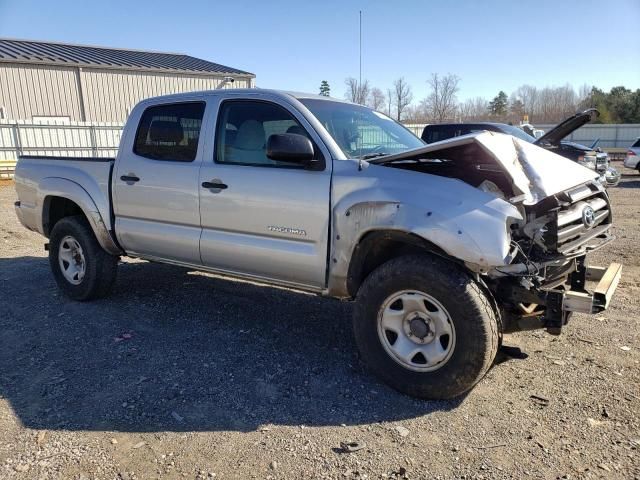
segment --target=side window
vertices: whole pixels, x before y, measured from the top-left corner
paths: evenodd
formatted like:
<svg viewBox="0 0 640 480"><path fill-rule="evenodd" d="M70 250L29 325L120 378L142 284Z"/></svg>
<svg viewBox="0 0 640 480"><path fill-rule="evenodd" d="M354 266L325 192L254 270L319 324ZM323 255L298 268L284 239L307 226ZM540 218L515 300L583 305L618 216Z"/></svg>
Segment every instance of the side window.
<svg viewBox="0 0 640 480"><path fill-rule="evenodd" d="M155 106L147 108L143 114L137 132L133 152L138 155L154 160L192 162L196 156L205 105L203 102L190 102Z"/></svg>
<svg viewBox="0 0 640 480"><path fill-rule="evenodd" d="M220 163L242 165L303 168L297 164L269 159L266 154L266 147L269 136L275 134L293 133L305 136L311 140L310 136L291 114L283 108L271 103L255 101L233 101L224 101L221 106L217 125L215 162Z"/></svg>

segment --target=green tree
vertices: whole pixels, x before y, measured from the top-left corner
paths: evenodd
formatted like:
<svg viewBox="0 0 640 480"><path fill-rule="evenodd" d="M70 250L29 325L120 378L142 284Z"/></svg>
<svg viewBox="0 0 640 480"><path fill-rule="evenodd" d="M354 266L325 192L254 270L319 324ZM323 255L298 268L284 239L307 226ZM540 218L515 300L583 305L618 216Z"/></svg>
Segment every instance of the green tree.
<svg viewBox="0 0 640 480"><path fill-rule="evenodd" d="M330 88L329 84L326 80L322 80L321 84L320 85L319 94L323 96L330 96Z"/></svg>
<svg viewBox="0 0 640 480"><path fill-rule="evenodd" d="M633 91L621 86L613 87L607 96L606 102L614 120L619 123L637 123L640 119L640 90Z"/></svg>
<svg viewBox="0 0 640 480"><path fill-rule="evenodd" d="M507 95L504 91L500 91L496 97L489 103L489 114L496 116L502 116L507 113L508 99Z"/></svg>
<svg viewBox="0 0 640 480"><path fill-rule="evenodd" d="M640 89L633 91L621 86L617 86L612 88L609 93L605 92L599 88L593 87L589 95L580 105L581 108L595 108L600 112L600 116L593 123L640 123Z"/></svg>

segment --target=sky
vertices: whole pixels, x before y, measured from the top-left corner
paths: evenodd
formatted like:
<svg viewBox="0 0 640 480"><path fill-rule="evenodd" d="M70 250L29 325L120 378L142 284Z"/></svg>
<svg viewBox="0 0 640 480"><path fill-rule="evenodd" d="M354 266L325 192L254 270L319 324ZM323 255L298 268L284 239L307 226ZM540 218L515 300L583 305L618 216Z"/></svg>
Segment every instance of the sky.
<svg viewBox="0 0 640 480"><path fill-rule="evenodd" d="M455 74L461 78L458 99L463 100L478 96L492 98L501 90L510 93L523 83L541 87L571 84L577 89L586 83L607 90L620 84L632 89L640 88L640 0L535 0L524 2L511 0L459 1L397 0L251 1L127 0L74 1L70 0L0 0L0 37L42 40L183 53L255 73L258 87L317 93L321 80L329 81L332 96L343 98L346 78L359 76L359 43L358 12L362 10L362 78L386 92L396 78L403 76L412 87L416 103L428 94L427 80L432 73Z"/></svg>

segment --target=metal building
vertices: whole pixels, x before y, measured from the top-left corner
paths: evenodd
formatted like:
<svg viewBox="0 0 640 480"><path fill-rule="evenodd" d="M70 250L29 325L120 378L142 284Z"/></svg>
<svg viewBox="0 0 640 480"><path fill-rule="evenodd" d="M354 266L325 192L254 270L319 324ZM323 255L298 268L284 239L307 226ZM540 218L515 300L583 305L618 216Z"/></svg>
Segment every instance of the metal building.
<svg viewBox="0 0 640 480"><path fill-rule="evenodd" d="M0 39L0 120L31 120L37 122L47 122L51 120L61 123L72 121L91 122L124 122L131 108L141 99L169 93L213 89L217 88L227 76L234 79L233 88L253 87L255 83L255 74L182 54L153 52L24 40Z"/></svg>

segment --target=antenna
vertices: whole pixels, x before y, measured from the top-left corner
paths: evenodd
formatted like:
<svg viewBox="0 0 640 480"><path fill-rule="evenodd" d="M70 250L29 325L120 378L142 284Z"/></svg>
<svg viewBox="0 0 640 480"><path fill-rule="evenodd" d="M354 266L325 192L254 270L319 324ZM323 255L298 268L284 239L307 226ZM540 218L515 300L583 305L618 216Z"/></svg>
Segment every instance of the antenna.
<svg viewBox="0 0 640 480"><path fill-rule="evenodd" d="M360 9L359 14L359 87L361 90L362 86L362 12Z"/></svg>

